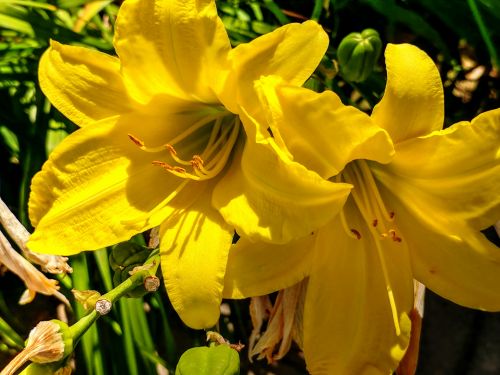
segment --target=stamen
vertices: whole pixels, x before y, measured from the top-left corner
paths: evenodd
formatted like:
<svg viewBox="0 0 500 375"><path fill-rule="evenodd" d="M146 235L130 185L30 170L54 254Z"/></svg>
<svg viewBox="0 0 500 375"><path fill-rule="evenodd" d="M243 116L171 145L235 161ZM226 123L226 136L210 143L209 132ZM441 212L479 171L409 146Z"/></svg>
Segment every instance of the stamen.
<svg viewBox="0 0 500 375"><path fill-rule="evenodd" d="M234 127L236 127L236 120L233 126L227 126L222 132L219 137L218 137L216 142L214 142L210 145L207 144L207 146L200 156L201 157L207 161L214 152L222 143L226 143L227 141L227 137L231 130L234 130Z"/></svg>
<svg viewBox="0 0 500 375"><path fill-rule="evenodd" d="M204 117L177 136L171 140L166 144L175 144L182 140L207 124L219 118L221 118L227 115L227 112L223 112L216 115L215 115Z"/></svg>
<svg viewBox="0 0 500 375"><path fill-rule="evenodd" d="M390 280L388 276L387 267L383 253L381 248L380 243L374 236L375 245L376 243L377 252L381 265L383 275L387 291L387 295L388 297L394 324L396 336L400 336L401 330L399 323L399 317L396 304L392 287Z"/></svg>
<svg viewBox="0 0 500 375"><path fill-rule="evenodd" d="M201 128L206 125L215 120L221 119L228 114L225 112L221 112L214 115L206 116L202 118L196 122L183 132L175 137L171 140L165 144L160 146L155 147L151 147L145 146L145 143L137 137L131 134L127 134L130 140L144 151L154 153L164 151L165 147L170 150L168 146L173 145L181 141ZM214 127L217 127L217 120Z"/></svg>
<svg viewBox="0 0 500 375"><path fill-rule="evenodd" d="M224 144L222 150L219 151L215 158L211 160L206 164L204 169L206 172L205 176L204 176L199 179L203 180L211 178L218 174L225 166L233 148L238 138L240 127L240 121L237 117L228 140Z"/></svg>
<svg viewBox="0 0 500 375"><path fill-rule="evenodd" d="M153 165L161 167L172 174L176 176L189 179L199 181L200 177L187 172L184 168L176 166L171 166L170 164L160 161L153 161L152 163Z"/></svg>
<svg viewBox="0 0 500 375"><path fill-rule="evenodd" d="M375 181L369 168L365 160L358 160L358 163L355 164L360 167L364 177L367 177L363 180L368 183L370 191L372 192L374 196L378 206L382 212L382 214L389 222L394 217L394 213L389 214L387 208L386 210L385 204L381 197Z"/></svg>
<svg viewBox="0 0 500 375"><path fill-rule="evenodd" d="M399 336L401 333L401 329L399 323L399 317L392 287L390 279L388 274L387 267L383 251L381 247L379 233L374 226L368 226L369 229L375 243L378 257L381 265L384 282L386 286L387 294L391 310L396 335ZM366 206L367 195L365 191L363 182L367 181L367 178L362 179L357 172L355 168L350 168L343 173L347 183L351 183L356 187L353 189L352 196L357 206L357 207L366 223L369 223L373 217L370 205ZM354 169L356 183L352 183L352 177L349 172ZM386 238L389 234L384 233L380 234L381 238ZM376 192L376 186L373 180L373 186L371 186ZM367 177L365 173L362 177Z"/></svg>
<svg viewBox="0 0 500 375"><path fill-rule="evenodd" d="M340 212L340 217L342 226L345 232L348 236L349 237L358 240L362 239L361 238L361 234L355 229L349 228L345 215L344 210L343 208ZM343 175L339 174L335 177L335 182L340 183L342 182L342 176Z"/></svg>
<svg viewBox="0 0 500 375"><path fill-rule="evenodd" d="M182 159L177 156L177 153L175 149L172 145L168 144L165 145L165 146L170 153L171 157L178 163L184 165L191 165L191 163Z"/></svg>

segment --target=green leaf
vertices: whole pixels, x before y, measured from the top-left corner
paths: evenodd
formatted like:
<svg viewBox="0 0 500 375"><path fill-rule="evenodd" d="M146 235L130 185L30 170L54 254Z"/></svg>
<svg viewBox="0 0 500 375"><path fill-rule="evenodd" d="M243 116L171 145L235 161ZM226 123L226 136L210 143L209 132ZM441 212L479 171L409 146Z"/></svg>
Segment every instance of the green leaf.
<svg viewBox="0 0 500 375"><path fill-rule="evenodd" d="M221 345L217 346L192 348L186 351L181 357L177 366L175 374L178 375L235 375L239 374L239 356L238 352L227 345Z"/></svg>

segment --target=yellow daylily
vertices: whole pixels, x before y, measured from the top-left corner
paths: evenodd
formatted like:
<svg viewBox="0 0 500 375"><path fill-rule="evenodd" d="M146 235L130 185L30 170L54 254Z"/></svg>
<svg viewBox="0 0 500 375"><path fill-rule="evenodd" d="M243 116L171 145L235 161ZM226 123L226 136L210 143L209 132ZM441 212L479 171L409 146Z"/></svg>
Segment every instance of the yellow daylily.
<svg viewBox="0 0 500 375"><path fill-rule="evenodd" d="M35 230L29 242L30 249L41 253L51 251L66 255L111 245L153 227L160 226L161 263L168 293L173 305L185 323L194 328L204 328L214 325L218 318L226 261L235 228L245 238L282 243L301 236L326 222L339 211L350 191L350 185L329 182L291 159L260 124L262 114L252 81L263 75L275 74L289 84L299 86L312 74L328 46L328 37L319 25L312 21L284 26L249 43L232 48L213 0L126 0L119 10L114 44L118 58L80 47L62 45L54 41L40 61L39 77L42 89L54 105L81 128L62 142L33 180L29 206L30 217ZM234 203L227 208L227 199Z"/></svg>
<svg viewBox="0 0 500 375"><path fill-rule="evenodd" d="M367 124L339 122L333 110L340 100L331 92L319 94L303 89L277 85L273 80L261 81L261 96L271 109L268 119L272 133L285 144L296 160L330 180L353 184L353 190L341 213L312 235L287 245L257 245L242 239L229 255L224 294L228 298L240 298L265 294L292 285L309 275L303 320L303 348L308 369L313 374L390 374L397 366L407 348L411 326L409 314L413 306L413 279L420 281L436 293L463 306L492 311L500 311L500 249L483 237L480 230L492 225L500 216L500 109L483 113L470 122L460 122L444 130L443 91L439 73L431 59L422 51L412 45L389 45L385 53L388 76L385 94L371 116L372 125L390 137L394 146L393 153L385 143L364 143L343 169L332 163L342 151L335 148L335 140L341 137L356 142L356 132L366 137ZM294 122L301 123L301 128L293 127Z"/></svg>

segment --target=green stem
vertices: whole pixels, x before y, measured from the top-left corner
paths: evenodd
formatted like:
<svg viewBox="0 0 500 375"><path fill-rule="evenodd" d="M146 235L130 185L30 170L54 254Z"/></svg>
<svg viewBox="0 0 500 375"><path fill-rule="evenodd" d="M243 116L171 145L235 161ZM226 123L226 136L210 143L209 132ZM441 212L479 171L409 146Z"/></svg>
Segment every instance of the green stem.
<svg viewBox="0 0 500 375"><path fill-rule="evenodd" d="M500 63L496 49L488 31L488 29L484 22L476 2L475 0L467 0L470 9L479 29L481 35L485 44L490 55L492 64L495 69L500 68Z"/></svg>
<svg viewBox="0 0 500 375"><path fill-rule="evenodd" d="M94 309L93 311L79 320L68 329L70 329L70 333L73 338L74 346L83 335L92 325L99 317L99 315Z"/></svg>

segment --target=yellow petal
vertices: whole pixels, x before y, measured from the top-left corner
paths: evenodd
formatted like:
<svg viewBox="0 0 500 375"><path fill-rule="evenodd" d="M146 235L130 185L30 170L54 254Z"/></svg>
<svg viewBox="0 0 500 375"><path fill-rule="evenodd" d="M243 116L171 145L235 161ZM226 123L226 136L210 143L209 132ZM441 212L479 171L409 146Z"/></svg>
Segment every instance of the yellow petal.
<svg viewBox="0 0 500 375"><path fill-rule="evenodd" d="M413 306L413 286L407 251L403 242L375 239L367 235L358 240L346 235L338 218L326 227L318 232L318 239L306 296L304 315L304 351L307 367L311 374L388 374L397 367L408 345L411 325L408 315ZM386 284L377 250L375 240L380 242L386 262L387 272L392 285L396 307L396 317L391 310ZM348 214L348 221L358 228L366 228L363 233L368 231L349 201ZM399 336L396 332L394 319L398 319Z"/></svg>
<svg viewBox="0 0 500 375"><path fill-rule="evenodd" d="M136 233L159 224L172 212L188 203L192 194L197 194L198 184L188 183L174 201L160 216L155 213L162 208L161 202L176 191L184 179L174 176L161 168L152 164L153 160L165 160L169 154L167 150L156 153L144 152L128 138L128 134L135 134L147 144L155 146L167 143L192 123L196 115L182 112L176 114L161 112L169 109L168 103L158 102L143 111L108 119L80 129L68 137L53 152L41 171L33 179L29 205L30 217L36 229L28 244L31 250L43 253L73 254L83 250L96 249L126 240ZM138 227L123 224L127 220L139 221L142 216L152 220L142 220Z"/></svg>
<svg viewBox="0 0 500 375"><path fill-rule="evenodd" d="M242 153L237 153L231 167L214 190L213 203L227 222L235 227L237 232L243 237L275 243L285 243L307 235L323 225L341 209L351 189L351 185L333 183L323 179L316 173L293 161L275 145L271 137L264 138L264 134L257 134L252 142L250 134ZM244 120L247 124L252 121L249 117ZM254 130L259 128L255 125Z"/></svg>
<svg viewBox="0 0 500 375"><path fill-rule="evenodd" d="M409 246L414 277L436 293L454 302L467 307L492 311L500 311L500 249L485 238L479 231L472 228L454 218L453 214L442 215L433 211L432 205L422 199L421 195L413 193L410 198L397 198L386 191L387 200L391 200L398 224Z"/></svg>
<svg viewBox="0 0 500 375"><path fill-rule="evenodd" d="M215 102L216 98L212 89L221 84L219 74L230 49L230 43L223 25L218 17L214 1L204 0L173 0L169 1L153 0L128 0L122 4L118 15L114 45L121 62L124 79L131 96L141 103L147 103L154 96L160 93L167 93L174 96L194 99L205 102Z"/></svg>
<svg viewBox="0 0 500 375"><path fill-rule="evenodd" d="M39 79L42 90L56 108L77 125L84 126L97 120L131 111L135 105L126 92L120 73L119 59L103 53L85 48L63 45L51 40L51 46L42 56L39 67Z"/></svg>
<svg viewBox="0 0 500 375"><path fill-rule="evenodd" d="M392 163L375 170L386 186L400 196L411 196L416 206L423 204L429 210L429 214L453 218L454 221L468 221L477 229L483 229L493 224L500 216L500 109L481 114L470 123L464 122L456 124L446 130L435 132L428 136L410 140L398 145L396 155Z"/></svg>
<svg viewBox="0 0 500 375"><path fill-rule="evenodd" d="M260 242L253 243L244 238L240 238L236 244L231 248L228 259L224 284L224 298L237 299L265 295L294 285L308 275L312 258L310 253L315 241L315 235L309 235L304 238L285 245L278 245Z"/></svg>
<svg viewBox="0 0 500 375"><path fill-rule="evenodd" d="M375 160L381 163L389 163L394 153L392 143L387 133L376 125L367 115L353 107L343 105L340 99L335 93L328 91L319 94L307 89L297 87L280 85L275 77L265 77L258 82L258 86L264 106L268 111L268 120L273 135L277 142L281 142L297 162L318 173L326 179L338 174L348 162L357 159Z"/></svg>
<svg viewBox="0 0 500 375"><path fill-rule="evenodd" d="M389 132L394 143L400 142L417 136L421 136L442 128L444 119L444 100L442 84L438 70L432 60L422 51L416 47L408 44L395 45L388 44L385 54L387 70L387 81L385 93L381 101L374 109L372 116L378 125Z"/></svg>
<svg viewBox="0 0 500 375"><path fill-rule="evenodd" d="M219 213L211 207L210 202L211 189L207 188L203 195L183 212L162 224L160 233L161 265L166 287L171 303L185 324L195 329L202 329L214 326L218 320L224 282L224 276L228 253L231 246L234 231L223 220Z"/></svg>
<svg viewBox="0 0 500 375"><path fill-rule="evenodd" d="M256 105L256 99L253 87L253 82L262 76L273 75L281 77L285 83L300 86L307 80L317 67L328 46L328 36L315 21L307 21L302 24L289 24L281 27L272 32L255 39L248 43L239 45L229 53L233 65L231 73L226 84L227 86L222 98L223 103L228 107L235 106L230 104L235 100L234 93L238 91L238 100L250 111L250 107Z"/></svg>

